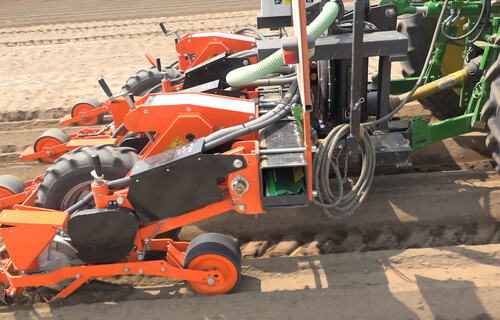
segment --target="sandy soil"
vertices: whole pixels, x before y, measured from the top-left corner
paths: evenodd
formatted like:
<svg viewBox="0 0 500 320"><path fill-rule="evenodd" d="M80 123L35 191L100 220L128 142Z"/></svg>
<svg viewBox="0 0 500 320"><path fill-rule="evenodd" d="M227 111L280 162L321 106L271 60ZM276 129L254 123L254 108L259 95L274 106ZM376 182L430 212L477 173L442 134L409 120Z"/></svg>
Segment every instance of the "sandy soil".
<svg viewBox="0 0 500 320"><path fill-rule="evenodd" d="M484 147L484 134L475 134L435 144L414 154L414 169L378 173L368 200L356 214L345 219L332 221L315 207L290 210L274 210L258 218L228 213L185 228L180 235L187 240L208 230L232 235L239 242L245 258L241 286L235 294L215 297L198 296L188 292L184 284L170 279L140 276L117 277L85 286L60 304L47 305L32 302L27 294L11 306L0 308L0 318L32 319L88 319L109 318L111 313L123 318L222 319L301 319L308 318L417 319L500 319L500 291L498 279L500 272L500 178L491 173L491 161ZM164 1L152 0L142 1L140 6L120 1L53 1L31 0L22 2L6 0L0 2L0 92L2 98L0 113L0 174L9 173L28 180L48 168L35 162L18 163L18 154L48 128L57 127L57 120L82 97L106 98L95 80L104 76L113 91L118 91L128 77L149 66L143 54L148 51L166 62L174 60L173 38L165 38L156 23L163 20L169 30L179 29L180 33L215 30L227 31L255 23L259 1ZM431 116L415 102L406 109L404 117L419 114ZM43 296L44 291L34 290L35 300ZM399 67L394 65L394 74L399 75Z"/></svg>

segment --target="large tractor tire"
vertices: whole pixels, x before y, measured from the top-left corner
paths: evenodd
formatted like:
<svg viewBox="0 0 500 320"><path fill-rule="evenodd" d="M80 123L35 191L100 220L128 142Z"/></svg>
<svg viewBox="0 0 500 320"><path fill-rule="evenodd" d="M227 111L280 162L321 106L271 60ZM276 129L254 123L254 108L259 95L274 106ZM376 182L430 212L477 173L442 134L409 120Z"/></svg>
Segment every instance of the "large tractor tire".
<svg viewBox="0 0 500 320"><path fill-rule="evenodd" d="M500 57L491 67L486 74L485 79L490 85L490 98L484 106L482 112L482 116L488 119L488 125L490 132L486 140L487 147L491 150L493 158L497 164L496 171L500 173Z"/></svg>
<svg viewBox="0 0 500 320"><path fill-rule="evenodd" d="M35 203L36 206L52 209L61 210L65 210L81 199L90 192L90 185L93 179L90 173L93 169L91 158L91 154L97 154L100 160L104 176L106 180L112 180L125 177L139 158L139 157L133 148L124 148L108 145L99 145L101 146L86 147L80 148L67 153L56 161L47 171L44 176L44 181L40 184L38 192L38 198Z"/></svg>
<svg viewBox="0 0 500 320"><path fill-rule="evenodd" d="M160 84L163 77L156 67L153 67L147 70L141 70L137 72L135 76L130 77L122 88L122 90L126 90L131 93L135 96L143 96L154 87ZM182 76L178 70L171 68L164 68L162 72L166 72L169 79L174 79ZM157 87L159 88L152 93L161 92L161 87Z"/></svg>
<svg viewBox="0 0 500 320"><path fill-rule="evenodd" d="M415 14L410 16L402 18L398 26L400 32L408 37L408 50L407 61L402 62L403 74L404 77L419 77L423 67L431 42L436 25L438 19L432 18L426 18L419 14ZM437 118L441 120L461 115L465 112L459 106L460 96L454 90L446 90L437 93L426 98L420 99L419 102ZM440 71L444 74L447 74L456 71L460 69L463 62L461 55L457 56L457 47L447 46L447 51L443 60L443 67ZM443 69L447 70L443 73Z"/></svg>

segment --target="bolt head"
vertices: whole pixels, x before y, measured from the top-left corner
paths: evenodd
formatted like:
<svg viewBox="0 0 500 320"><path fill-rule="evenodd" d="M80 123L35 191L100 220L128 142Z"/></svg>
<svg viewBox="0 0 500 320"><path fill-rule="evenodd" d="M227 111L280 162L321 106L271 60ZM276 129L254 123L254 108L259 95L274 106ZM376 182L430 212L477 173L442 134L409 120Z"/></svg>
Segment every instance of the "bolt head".
<svg viewBox="0 0 500 320"><path fill-rule="evenodd" d="M316 152L317 151L317 147L315 146L311 146L311 152Z"/></svg>
<svg viewBox="0 0 500 320"><path fill-rule="evenodd" d="M148 112L147 108L146 110L145 108L143 111L144 114L147 114Z"/></svg>
<svg viewBox="0 0 500 320"><path fill-rule="evenodd" d="M246 205L242 203L238 205L238 209L241 211L245 211L246 209Z"/></svg>
<svg viewBox="0 0 500 320"><path fill-rule="evenodd" d="M81 277L81 275L80 274L76 274L75 277L76 279L80 279Z"/></svg>
<svg viewBox="0 0 500 320"><path fill-rule="evenodd" d="M210 276L207 280L207 284L211 286L215 284L215 279L211 277Z"/></svg>
<svg viewBox="0 0 500 320"><path fill-rule="evenodd" d="M167 269L163 267L159 270L162 272L165 272L166 270Z"/></svg>
<svg viewBox="0 0 500 320"><path fill-rule="evenodd" d="M139 269L139 274L143 274L144 273L143 269Z"/></svg>
<svg viewBox="0 0 500 320"><path fill-rule="evenodd" d="M129 267L125 267L122 269L126 272L129 272L130 270L130 268Z"/></svg>
<svg viewBox="0 0 500 320"><path fill-rule="evenodd" d="M118 197L116 202L120 205L124 204L125 200L123 197Z"/></svg>
<svg viewBox="0 0 500 320"><path fill-rule="evenodd" d="M237 159L233 161L233 165L235 168L239 168L243 167L243 163L242 160L238 159Z"/></svg>
<svg viewBox="0 0 500 320"><path fill-rule="evenodd" d="M235 189L235 193L238 193L236 194L241 195L244 191L245 190L243 186L239 186Z"/></svg>
<svg viewBox="0 0 500 320"><path fill-rule="evenodd" d="M389 8L387 9L386 9L385 13L387 17L393 17L396 13L397 12L393 9L395 8Z"/></svg>
<svg viewBox="0 0 500 320"><path fill-rule="evenodd" d="M245 65L245 66L249 64L248 60L243 60L243 65Z"/></svg>
<svg viewBox="0 0 500 320"><path fill-rule="evenodd" d="M312 191L312 195L315 199L318 195L318 191L314 190Z"/></svg>

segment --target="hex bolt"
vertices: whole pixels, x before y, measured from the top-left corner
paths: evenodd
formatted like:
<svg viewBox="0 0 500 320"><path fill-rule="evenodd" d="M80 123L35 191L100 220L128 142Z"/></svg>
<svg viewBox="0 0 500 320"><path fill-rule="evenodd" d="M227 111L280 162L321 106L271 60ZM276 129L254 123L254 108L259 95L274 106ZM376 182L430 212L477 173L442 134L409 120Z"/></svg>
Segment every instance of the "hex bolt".
<svg viewBox="0 0 500 320"><path fill-rule="evenodd" d="M242 160L238 159L237 159L233 161L233 166L236 168L240 168L244 165L243 164Z"/></svg>
<svg viewBox="0 0 500 320"><path fill-rule="evenodd" d="M245 66L249 64L249 61L247 60L243 60L243 65L245 65Z"/></svg>
<svg viewBox="0 0 500 320"><path fill-rule="evenodd" d="M122 269L126 272L129 272L130 270L130 268L129 267L125 267Z"/></svg>
<svg viewBox="0 0 500 320"><path fill-rule="evenodd" d="M317 151L317 147L315 146L311 146L311 152L316 152Z"/></svg>
<svg viewBox="0 0 500 320"><path fill-rule="evenodd" d="M163 266L160 270L161 272L165 272L166 270Z"/></svg>
<svg viewBox="0 0 500 320"><path fill-rule="evenodd" d="M395 9L393 8L388 8L387 10L386 8L385 15L388 17L393 17L396 13Z"/></svg>
<svg viewBox="0 0 500 320"><path fill-rule="evenodd" d="M124 204L125 200L123 197L118 197L116 201L118 205L119 203L120 205Z"/></svg>
<svg viewBox="0 0 500 320"><path fill-rule="evenodd" d="M241 211L245 211L246 209L246 205L242 203L238 205L238 209Z"/></svg>
<svg viewBox="0 0 500 320"><path fill-rule="evenodd" d="M147 114L148 112L147 108L146 110L145 108L143 111L144 114Z"/></svg>
<svg viewBox="0 0 500 320"><path fill-rule="evenodd" d="M76 274L75 277L76 279L80 279L81 277L81 275L80 274Z"/></svg>
<svg viewBox="0 0 500 320"><path fill-rule="evenodd" d="M211 277L210 276L207 280L207 284L211 286L215 284L215 279Z"/></svg>

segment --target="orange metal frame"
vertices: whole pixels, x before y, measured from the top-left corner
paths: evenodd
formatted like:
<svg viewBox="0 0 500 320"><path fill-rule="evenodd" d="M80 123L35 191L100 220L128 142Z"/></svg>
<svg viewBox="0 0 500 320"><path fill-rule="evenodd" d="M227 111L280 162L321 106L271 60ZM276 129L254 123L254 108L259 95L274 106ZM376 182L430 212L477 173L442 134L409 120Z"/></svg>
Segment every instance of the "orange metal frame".
<svg viewBox="0 0 500 320"><path fill-rule="evenodd" d="M170 277L192 281L204 281L211 275L217 274L219 281L225 282L222 276L217 270L201 271L184 269L184 256L188 243L166 239L150 239L156 234L162 233L232 210L247 214L265 213L261 200L261 184L259 172L259 144L257 134L246 136L247 140L236 142L231 149L220 156L241 154L246 163L246 168L230 174L220 187L226 196L221 200L185 214L141 225L134 241L134 249L126 259L114 264L92 265L65 268L43 274L28 274L38 269L37 257L59 231L65 228L69 213L39 208L10 204L15 198L2 199L2 203L13 207L2 211L0 218L0 232L6 244L10 258L2 261L3 270L0 274L0 281L8 284L5 294L19 293L25 286L37 286L54 284L66 279L73 279L72 283L53 298L63 298L70 294L90 278L136 273ZM221 119L225 118L222 114L229 115L226 124L245 122L249 119L240 119L241 114L209 110L197 110L195 105L184 104L169 106L140 106L122 118L127 129L145 132L156 131L157 147L149 147L142 157L158 153L169 147L168 142L177 135L185 134L186 130L200 129L200 134L205 135L219 128ZM122 206L133 208L127 199L128 189L112 191L105 185L93 183L92 190L97 207L105 208L110 201L116 201L122 196ZM140 261L140 254L147 244L151 250L166 251L165 259L153 261ZM304 134L304 140L309 167L308 172L309 196L312 200L311 149L311 139L309 134ZM249 187L244 194L238 195L231 187L231 181L239 175L243 176L249 183ZM304 133L310 133L309 112L304 105ZM301 16L299 22L301 39L304 40L305 20ZM305 80L300 91L309 90L309 83ZM301 55L299 60L303 68L308 58ZM188 44L190 37L186 36L179 43ZM307 52L307 48L301 47L302 53ZM178 47L179 54L185 52ZM183 61L183 66L188 66L187 62ZM18 271L29 271L22 274ZM307 40L301 43L307 45Z"/></svg>
<svg viewBox="0 0 500 320"><path fill-rule="evenodd" d="M187 70L216 56L224 52L231 53L252 49L256 47L256 39L253 37L236 34L217 32L208 32L204 33L190 33L184 36L176 45L176 50L178 54L179 69L183 70ZM196 55L190 61L189 55Z"/></svg>
<svg viewBox="0 0 500 320"><path fill-rule="evenodd" d="M60 292L54 299L66 297L90 278L136 273L160 276L166 276L189 281L205 281L210 276L216 278L219 283L224 283L223 275L216 270L201 271L184 269L184 255L189 243L164 239L149 239L154 235L181 227L237 208L240 203L246 203L248 210L242 213L250 214L263 212L260 200L260 188L258 160L258 141L243 141L235 143L233 150L226 154L242 154L248 167L228 176L224 190L230 190L229 184L234 175L243 175L251 184L249 190L242 197L235 195L233 191L227 192L223 200L182 215L142 225L138 231L134 243L134 249L126 259L114 264L90 265L63 268L46 274L29 274L29 271L36 271L38 267L37 258L57 233L65 228L69 215L65 212L19 205L3 210L0 219L0 232L7 248L10 258L2 261L3 270L0 274L0 281L8 284L5 294L18 294L27 286L39 286L55 284L65 279L73 279L72 283ZM111 201L116 201L118 197L126 197L128 189L112 192L107 188L107 184L102 185L92 184L92 190L97 207L104 207ZM140 261L139 255L144 249L147 242L151 250L166 251L165 259L152 261ZM126 201L123 205L131 208L130 202ZM20 275L19 271L27 272Z"/></svg>
<svg viewBox="0 0 500 320"><path fill-rule="evenodd" d="M208 32L204 33L190 33L183 37L183 39L176 44L176 49L179 54L179 70L187 70L215 56L224 52L231 53L254 48L256 44L255 38L247 36L220 32ZM71 135L72 139L69 143L64 143L57 145L42 148L42 150L34 150L33 147L29 147L21 153L20 160L25 161L44 158L47 154L54 155L62 155L67 152L82 146L119 143L120 139L114 141L110 140L99 140L102 139L111 139L113 132L108 131L102 134L102 137L81 137L81 135ZM60 120L60 126L66 126L102 114L110 112L116 128L122 124L124 116L129 112L129 107L123 98L122 99L108 100L103 102L101 107L84 112L74 117L67 115ZM182 90L182 83L174 86L168 81L162 81L163 92L166 93ZM146 57L154 67L157 61L147 52ZM186 57L188 53L196 56L191 63ZM252 63L256 62L256 59L251 59ZM255 97L255 94L250 97Z"/></svg>

